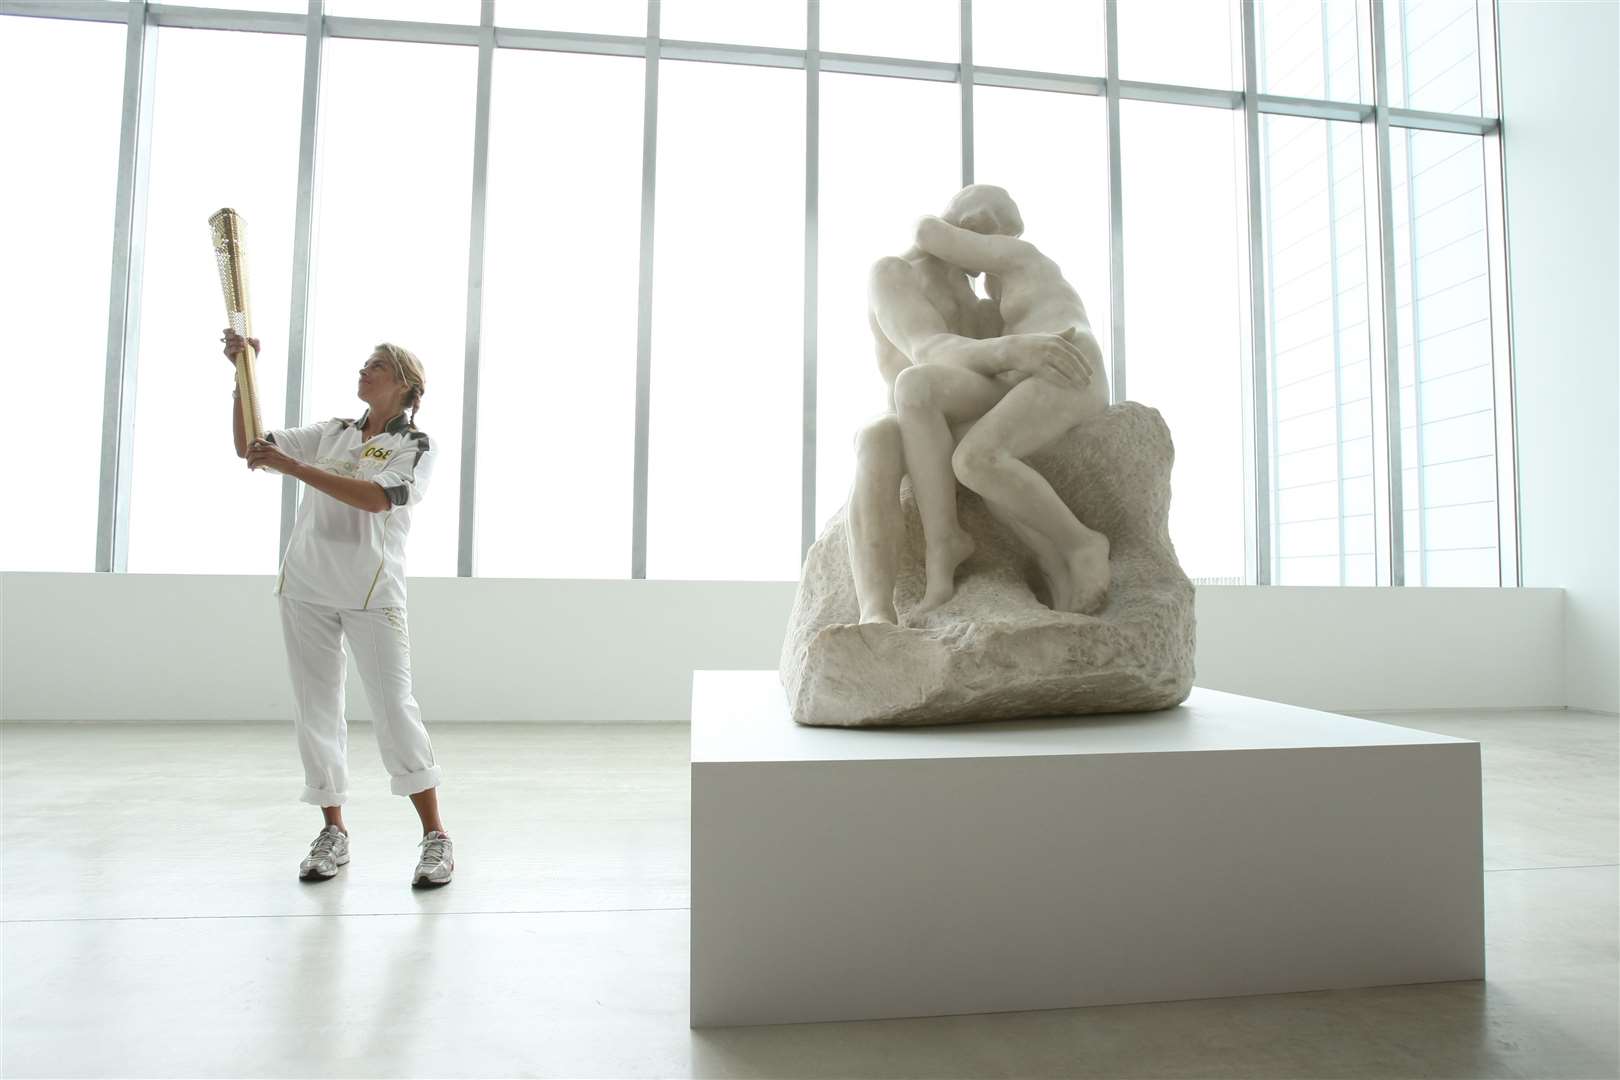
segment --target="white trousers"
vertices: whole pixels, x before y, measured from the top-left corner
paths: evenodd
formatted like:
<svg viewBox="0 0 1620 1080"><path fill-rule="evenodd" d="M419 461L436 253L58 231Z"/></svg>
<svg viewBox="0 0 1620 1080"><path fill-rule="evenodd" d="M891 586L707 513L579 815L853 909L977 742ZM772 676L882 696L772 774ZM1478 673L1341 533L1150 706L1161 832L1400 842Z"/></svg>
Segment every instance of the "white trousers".
<svg viewBox="0 0 1620 1080"><path fill-rule="evenodd" d="M371 710L382 762L391 777L390 788L395 795L410 795L439 786L440 771L411 686L408 627L403 606L364 610L334 608L283 597L279 601L295 705L295 732L306 778L301 800L318 806L343 805L348 791L347 730L345 717L346 639L352 649Z"/></svg>

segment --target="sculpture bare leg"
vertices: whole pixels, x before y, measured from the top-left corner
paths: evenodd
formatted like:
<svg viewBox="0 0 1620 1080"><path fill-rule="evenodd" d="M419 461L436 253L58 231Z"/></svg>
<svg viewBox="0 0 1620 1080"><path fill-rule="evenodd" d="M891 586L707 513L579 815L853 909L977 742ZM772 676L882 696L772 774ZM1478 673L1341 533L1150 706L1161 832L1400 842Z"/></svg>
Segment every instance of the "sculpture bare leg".
<svg viewBox="0 0 1620 1080"><path fill-rule="evenodd" d="M942 605L954 594L954 571L974 549L971 537L960 529L956 511L956 477L948 463L960 433L951 426L978 419L1006 394L1007 384L972 373L937 365L918 365L901 372L896 380L894 395L909 461L918 462L910 473L927 542L927 589L915 612L920 614ZM1053 609L1068 610L1071 601L1067 560L1051 540L1025 525L996 495L980 492L989 511L1031 550L1047 582Z"/></svg>
<svg viewBox="0 0 1620 1080"><path fill-rule="evenodd" d="M1046 480L1023 460L1080 423L1101 414L1107 403L1094 393L1062 389L1039 379L1029 379L1013 388L964 438L952 457L955 474L969 488L999 502L1010 516L1049 539L1062 555L1069 579L1070 595L1065 609L1083 613L1098 610L1106 600L1109 578L1107 537L1081 524Z"/></svg>
<svg viewBox="0 0 1620 1080"><path fill-rule="evenodd" d="M947 602L954 593L954 571L974 551L974 542L957 520L957 481L950 462L956 444L949 425L979 418L1006 394L1007 384L974 372L941 364L923 364L902 370L895 381L894 396L907 462L926 542L926 590L915 611L922 614Z"/></svg>
<svg viewBox="0 0 1620 1080"><path fill-rule="evenodd" d="M1034 555L1040 572L1047 583L1051 607L1055 610L1069 611L1073 602L1067 560L1051 540L1026 525L1016 517L1005 503L978 493L993 517L1012 531Z"/></svg>
<svg viewBox="0 0 1620 1080"><path fill-rule="evenodd" d="M893 599L899 552L905 534L899 499L900 484L905 472L905 460L898 418L890 413L869 423L856 434L857 465L852 493L848 501L847 536L861 623L897 623L898 618Z"/></svg>

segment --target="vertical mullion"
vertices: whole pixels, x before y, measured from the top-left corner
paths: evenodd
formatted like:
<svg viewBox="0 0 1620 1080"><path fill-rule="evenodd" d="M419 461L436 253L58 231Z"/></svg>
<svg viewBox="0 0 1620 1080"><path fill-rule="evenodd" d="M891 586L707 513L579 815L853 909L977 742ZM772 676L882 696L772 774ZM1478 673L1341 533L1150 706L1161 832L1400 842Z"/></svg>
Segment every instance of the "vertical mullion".
<svg viewBox="0 0 1620 1080"><path fill-rule="evenodd" d="M1253 567L1252 582L1263 585L1272 583L1272 556L1270 479L1271 459L1270 404L1264 389L1267 385L1267 319L1265 250L1261 227L1263 208L1258 101L1259 97L1255 0L1241 0L1244 76L1244 137L1247 186L1249 325L1249 351L1248 378L1242 381L1249 419L1246 470L1252 490L1252 516L1247 517L1250 536L1245 549L1252 552Z"/></svg>
<svg viewBox="0 0 1620 1080"><path fill-rule="evenodd" d="M1426 516L1428 504L1424 447L1424 428L1422 390L1421 336L1416 197L1416 175L1413 168L1413 136L1410 129L1403 129L1400 134L1404 144L1404 168L1410 303L1408 313L1410 328L1413 380L1414 451L1416 459L1416 513L1419 584L1427 584L1429 577L1429 545L1427 541ZM1406 7L1403 3L1399 10L1400 41L1403 60L1401 71L1404 102L1411 104L1411 71L1407 52L1408 32ZM1404 526L1404 487L1403 504L1400 508Z"/></svg>
<svg viewBox="0 0 1620 1080"><path fill-rule="evenodd" d="M1378 262L1374 268L1381 277L1380 312L1382 374L1374 380L1375 396L1382 395L1382 416L1375 416L1375 446L1383 446L1383 470L1375 469L1375 482L1383 480L1386 524L1381 537L1387 546L1387 585L1405 585L1404 513L1398 337L1398 309L1394 271L1392 168L1390 150L1388 62L1384 23L1384 0L1370 0L1374 87L1374 148L1377 186Z"/></svg>
<svg viewBox="0 0 1620 1080"><path fill-rule="evenodd" d="M96 561L97 572L122 572L127 568L129 507L146 208L157 34L149 21L146 0L132 0L128 10L120 144L109 298Z"/></svg>
<svg viewBox="0 0 1620 1080"><path fill-rule="evenodd" d="M1265 407L1256 422L1265 424L1265 457L1254 461L1255 468L1264 471L1268 492L1276 492L1281 471L1281 435L1277 412L1277 366L1269 353L1277 344L1277 299L1273 295L1265 306L1265 338L1260 355L1266 366L1255 373L1255 387L1265 387ZM1265 262L1258 265L1266 271L1260 282L1270 282L1277 271L1277 235L1273 211L1277 206L1272 189L1272 136L1269 125L1262 123L1255 134L1260 141L1260 181L1262 188L1260 203L1264 217ZM1270 540L1270 553L1263 561L1255 551L1255 566L1263 562L1270 568L1270 576L1261 585L1276 585L1281 572L1281 506L1277 499L1268 500L1264 513L1260 513L1260 486L1255 486L1255 537L1263 530Z"/></svg>
<svg viewBox="0 0 1620 1080"><path fill-rule="evenodd" d="M1489 280L1491 293L1491 340L1495 434L1497 524L1500 585L1517 586L1522 582L1519 549L1515 375L1512 344L1509 275L1506 250L1505 195L1502 142L1499 130L1483 137Z"/></svg>
<svg viewBox="0 0 1620 1080"><path fill-rule="evenodd" d="M1125 351L1124 261L1119 56L1117 0L1107 0L1105 10L1105 96L1108 141L1110 230L1109 243L1111 293L1110 300L1110 388L1112 404L1127 401L1127 365Z"/></svg>
<svg viewBox="0 0 1620 1080"><path fill-rule="evenodd" d="M1334 415L1337 515L1338 582L1341 587L1347 583L1347 535L1345 515L1345 473L1343 419L1344 397L1339 278L1338 207L1334 125L1332 121L1322 121L1325 131L1325 167L1327 187L1329 276L1330 284L1330 317L1333 336L1332 347L1334 379ZM1328 94L1332 76L1331 33L1325 9L1319 11L1322 29L1322 57L1324 96Z"/></svg>
<svg viewBox="0 0 1620 1080"><path fill-rule="evenodd" d="M1268 424L1265 458L1254 462L1257 468L1265 469L1270 491L1277 491L1280 472L1280 424L1277 405L1279 398L1278 367L1271 352L1277 341L1277 305L1274 295L1264 304L1266 328L1263 377L1256 379L1256 387L1264 386L1267 406L1264 415ZM1265 281L1271 281L1275 275L1275 203L1271 180L1271 142L1268 120L1259 120L1258 127L1262 221L1251 219L1251 229L1263 229ZM1275 510L1266 518L1256 519L1256 533L1263 529L1271 542L1270 557L1266 560L1272 576L1265 583L1276 584L1281 577L1281 507L1274 503ZM1260 17L1261 10L1256 4L1254 21L1255 85L1256 94L1266 85L1265 23Z"/></svg>
<svg viewBox="0 0 1620 1080"><path fill-rule="evenodd" d="M1256 397L1264 392L1267 407L1262 414L1267 427L1264 458L1257 456L1254 467L1264 470L1271 490L1275 492L1280 471L1280 445L1278 411L1279 390L1278 369L1269 350L1275 346L1277 314L1275 296L1265 303L1264 368L1257 372L1254 382ZM1275 274L1275 202L1271 182L1271 141L1268 123L1262 121L1258 128L1262 218L1254 221L1251 229L1260 230L1263 234L1265 281L1271 281ZM1280 521L1255 517L1256 534L1263 529L1272 541L1271 553L1266 562L1271 568L1271 577L1264 583L1273 584L1280 578L1281 530ZM1258 513L1258 489L1256 489L1254 513ZM1274 519L1280 517L1280 505L1276 513L1269 516ZM1257 25L1257 53L1260 35ZM1257 552L1255 562L1260 563Z"/></svg>
<svg viewBox="0 0 1620 1080"><path fill-rule="evenodd" d="M309 370L308 343L312 296L313 245L319 109L324 51L323 0L309 0L305 36L305 59L302 104L289 321L284 427L290 428L302 425ZM282 487L279 551L285 551L296 518L300 484L291 477L283 477Z"/></svg>
<svg viewBox="0 0 1620 1080"><path fill-rule="evenodd" d="M817 438L818 276L819 124L819 0L806 0L806 129L803 313L802 440L801 483L801 564L814 540L816 526Z"/></svg>
<svg viewBox="0 0 1620 1080"><path fill-rule="evenodd" d="M1475 0L1481 116L1501 118L1501 107L1499 78L1499 54L1498 45L1496 0Z"/></svg>
<svg viewBox="0 0 1620 1080"><path fill-rule="evenodd" d="M1519 529L1514 359L1512 345L1510 270L1507 260L1506 208L1503 144L1500 124L1494 132L1483 137L1487 238L1491 293L1492 366L1493 370L1499 564L1499 584L1515 587L1522 582ZM1483 0L1478 4L1482 98L1482 111L1500 117L1499 50L1495 0Z"/></svg>
<svg viewBox="0 0 1620 1080"><path fill-rule="evenodd" d="M1412 164L1413 140L1410 129L1403 129L1399 135L1404 144L1407 244L1410 301L1406 318L1409 322L1413 377L1414 452L1416 460L1416 517L1418 572L1417 584L1427 584L1429 577L1429 545L1427 541L1426 516L1429 501L1427 492L1424 445L1424 412L1422 396L1421 329L1419 294L1420 284L1415 182L1416 178ZM1404 527L1404 487L1401 511Z"/></svg>
<svg viewBox="0 0 1620 1080"><path fill-rule="evenodd" d="M457 577L472 577L474 572L478 418L488 158L494 43L494 0L482 0L479 39L466 309L466 324Z"/></svg>
<svg viewBox="0 0 1620 1080"><path fill-rule="evenodd" d="M632 529L632 579L646 578L652 307L659 59L660 55L660 10L658 0L648 0L644 109L638 322Z"/></svg>
<svg viewBox="0 0 1620 1080"><path fill-rule="evenodd" d="M962 187L974 184L974 132L973 99L974 69L972 47L972 0L960 0L960 58L959 79L961 99L961 139Z"/></svg>

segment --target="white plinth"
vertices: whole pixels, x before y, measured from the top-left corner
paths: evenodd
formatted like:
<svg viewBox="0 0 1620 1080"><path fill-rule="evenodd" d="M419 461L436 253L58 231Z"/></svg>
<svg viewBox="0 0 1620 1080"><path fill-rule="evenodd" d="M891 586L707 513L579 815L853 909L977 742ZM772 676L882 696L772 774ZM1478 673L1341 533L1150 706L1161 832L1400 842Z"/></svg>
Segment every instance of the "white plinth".
<svg viewBox="0 0 1620 1080"><path fill-rule="evenodd" d="M793 725L775 672L696 672L691 733L692 844L691 1023L697 1026L840 1020L1018 1010L1480 978L1484 972L1480 779L1478 743L1198 688L1180 708L1158 713L893 730L808 728Z"/></svg>

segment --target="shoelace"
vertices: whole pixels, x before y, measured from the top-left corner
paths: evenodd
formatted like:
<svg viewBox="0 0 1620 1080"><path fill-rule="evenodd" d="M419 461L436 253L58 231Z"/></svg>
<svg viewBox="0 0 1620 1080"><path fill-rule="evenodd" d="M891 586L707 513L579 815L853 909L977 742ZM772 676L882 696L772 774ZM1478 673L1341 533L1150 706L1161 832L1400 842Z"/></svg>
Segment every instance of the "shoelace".
<svg viewBox="0 0 1620 1080"><path fill-rule="evenodd" d="M434 837L432 838L424 838L419 845L424 849L420 860L425 862L431 860L444 861L450 842L448 837Z"/></svg>
<svg viewBox="0 0 1620 1080"><path fill-rule="evenodd" d="M334 847L341 837L339 833L331 831L323 831L313 843L309 858L316 858L332 855Z"/></svg>

